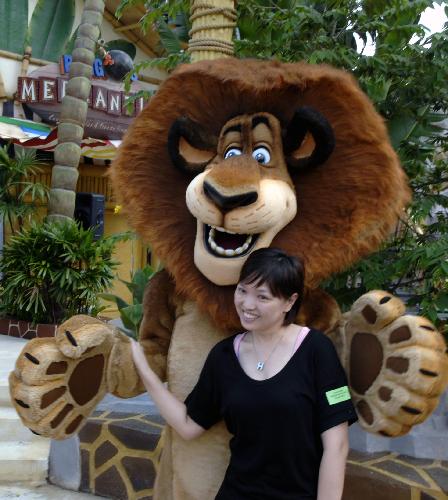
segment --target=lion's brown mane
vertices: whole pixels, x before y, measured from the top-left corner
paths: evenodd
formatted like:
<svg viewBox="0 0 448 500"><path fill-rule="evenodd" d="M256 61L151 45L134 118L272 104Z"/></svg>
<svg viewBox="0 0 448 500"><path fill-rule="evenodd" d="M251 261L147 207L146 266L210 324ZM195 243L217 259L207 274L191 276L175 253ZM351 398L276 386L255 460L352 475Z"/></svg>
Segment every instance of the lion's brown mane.
<svg viewBox="0 0 448 500"><path fill-rule="evenodd" d="M167 147L168 132L173 121L181 116L188 116L216 135L230 118L242 114L263 111L272 113L286 126L297 107L305 105L315 108L327 118L334 129L336 144L334 152L326 162L314 169L292 175L298 197L298 213L295 219L277 235L272 245L304 258L307 272L307 287L314 288L325 278L346 268L364 256L376 250L394 227L410 197L405 175L390 144L383 121L355 81L348 73L326 66L314 66L303 63L285 64L273 61L223 59L218 61L208 61L182 66L171 75L128 130L113 165L111 174L116 194L125 207L134 228L162 260L175 281L177 292L192 300L222 328L231 327L238 323L233 305L233 287L220 287L210 282L198 270L192 261L197 222L186 208L185 193L191 178L178 170L171 163Z"/></svg>

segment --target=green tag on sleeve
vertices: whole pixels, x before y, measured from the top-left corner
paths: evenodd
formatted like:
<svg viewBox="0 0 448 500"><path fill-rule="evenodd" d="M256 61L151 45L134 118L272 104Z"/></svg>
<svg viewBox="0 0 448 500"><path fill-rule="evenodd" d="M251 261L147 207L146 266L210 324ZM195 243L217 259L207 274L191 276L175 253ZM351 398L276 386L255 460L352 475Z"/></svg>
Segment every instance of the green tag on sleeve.
<svg viewBox="0 0 448 500"><path fill-rule="evenodd" d="M342 386L342 387L329 391L328 390L325 394L329 405L333 405L350 399L351 398L348 387L346 386Z"/></svg>

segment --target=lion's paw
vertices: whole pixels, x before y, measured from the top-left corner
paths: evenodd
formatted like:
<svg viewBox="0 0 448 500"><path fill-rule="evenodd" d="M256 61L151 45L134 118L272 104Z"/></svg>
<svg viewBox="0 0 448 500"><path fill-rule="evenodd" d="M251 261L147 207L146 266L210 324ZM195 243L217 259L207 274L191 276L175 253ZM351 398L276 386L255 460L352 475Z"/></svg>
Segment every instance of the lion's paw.
<svg viewBox="0 0 448 500"><path fill-rule="evenodd" d="M55 338L35 339L28 342L17 359L15 369L10 375L9 380L11 399L24 425L37 434L58 439L65 439L77 431L105 394L106 390L106 371L107 363L114 341L115 331L99 320L86 316L76 316L63 323L58 329Z"/></svg>
<svg viewBox="0 0 448 500"><path fill-rule="evenodd" d="M407 433L412 426L425 420L438 404L439 398L448 383L448 360L444 339L426 318L402 314L405 310L404 304L398 299L385 291L372 291L359 298L346 316L345 330L348 350L348 372L352 394L357 410L361 426L367 431L387 436L398 436Z"/></svg>

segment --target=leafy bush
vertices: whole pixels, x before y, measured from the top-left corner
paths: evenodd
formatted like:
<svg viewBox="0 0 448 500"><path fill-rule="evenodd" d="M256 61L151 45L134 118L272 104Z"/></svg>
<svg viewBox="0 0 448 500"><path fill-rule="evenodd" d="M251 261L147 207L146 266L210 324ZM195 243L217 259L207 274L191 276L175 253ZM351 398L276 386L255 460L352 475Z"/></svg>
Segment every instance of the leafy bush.
<svg viewBox="0 0 448 500"><path fill-rule="evenodd" d="M118 263L112 259L112 255L116 243L126 237L122 235L101 238L95 242L92 228L85 230L72 221L62 223L47 222L40 224L34 223L14 236L5 244L0 264L2 294L0 306L0 313L36 323L58 323L73 315L82 313L95 315L99 312L98 295L110 285L114 277L114 270Z"/></svg>
<svg viewBox="0 0 448 500"><path fill-rule="evenodd" d="M48 191L47 187L40 183L28 180L29 177L40 173L40 163L36 158L36 153L32 150L27 150L17 147L15 149L15 157L10 157L8 153L8 146L0 148L0 217L8 222L12 235L16 232L16 221L20 230L23 226L23 223L34 213L36 208L35 203L38 200L45 201L47 196Z"/></svg>
<svg viewBox="0 0 448 500"><path fill-rule="evenodd" d="M143 316L143 297L145 288L148 282L159 269L154 269L150 266L145 266L144 268L136 271L132 276L131 282L120 280L129 289L132 294L132 304L129 304L117 295L105 293L100 294L100 297L108 301L115 302L118 308L123 325L125 329L124 331L132 337L137 339L140 326Z"/></svg>

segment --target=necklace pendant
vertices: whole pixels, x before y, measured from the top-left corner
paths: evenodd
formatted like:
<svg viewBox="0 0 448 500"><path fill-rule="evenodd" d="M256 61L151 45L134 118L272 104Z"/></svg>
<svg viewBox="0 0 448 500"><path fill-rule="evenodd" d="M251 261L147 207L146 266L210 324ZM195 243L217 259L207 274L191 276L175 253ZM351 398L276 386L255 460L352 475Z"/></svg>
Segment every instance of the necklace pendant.
<svg viewBox="0 0 448 500"><path fill-rule="evenodd" d="M264 368L264 362L260 362L262 361L258 362L257 367L256 366L257 371L262 371Z"/></svg>

